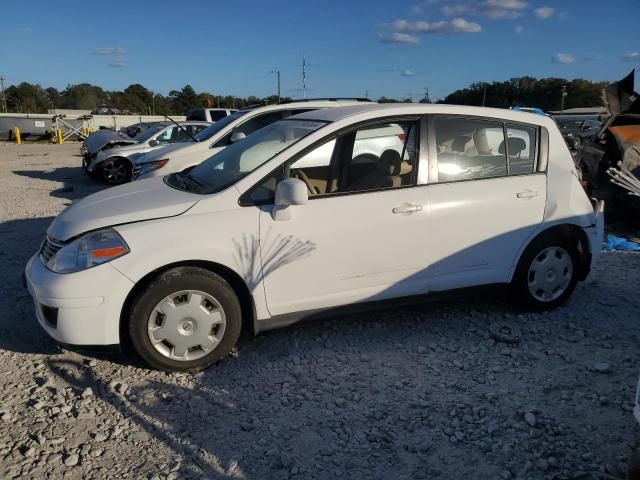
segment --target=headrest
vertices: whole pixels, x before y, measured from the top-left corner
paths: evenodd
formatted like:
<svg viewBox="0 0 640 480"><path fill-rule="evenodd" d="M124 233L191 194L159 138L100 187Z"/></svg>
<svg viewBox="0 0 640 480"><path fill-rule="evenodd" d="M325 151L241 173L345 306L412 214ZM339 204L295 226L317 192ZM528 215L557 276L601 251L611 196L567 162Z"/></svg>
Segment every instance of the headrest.
<svg viewBox="0 0 640 480"><path fill-rule="evenodd" d="M471 140L471 137L467 136L459 136L455 137L452 143L451 150L455 152L465 152L467 143Z"/></svg>
<svg viewBox="0 0 640 480"><path fill-rule="evenodd" d="M506 140L508 141L509 153L510 156L514 156L518 155L522 151L526 149L526 143L523 139L515 137L511 137ZM505 141L502 141L499 147L499 154L505 154Z"/></svg>
<svg viewBox="0 0 640 480"><path fill-rule="evenodd" d="M479 155L490 155L492 154L487 137L486 130L481 128L475 131L473 135L474 144Z"/></svg>
<svg viewBox="0 0 640 480"><path fill-rule="evenodd" d="M379 171L385 175L392 176L396 176L400 174L401 168L401 159L400 155L397 151L392 149L388 149L383 152L380 157L378 163L378 167Z"/></svg>

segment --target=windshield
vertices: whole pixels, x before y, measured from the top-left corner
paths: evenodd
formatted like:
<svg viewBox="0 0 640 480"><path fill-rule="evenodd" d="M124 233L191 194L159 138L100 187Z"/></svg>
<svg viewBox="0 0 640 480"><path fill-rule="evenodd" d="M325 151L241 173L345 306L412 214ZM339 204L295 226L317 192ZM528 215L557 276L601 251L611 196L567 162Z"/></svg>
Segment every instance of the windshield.
<svg viewBox="0 0 640 480"><path fill-rule="evenodd" d="M166 127L166 125L153 125L140 133L136 135L135 140L141 142L143 142L149 139L155 134L162 129Z"/></svg>
<svg viewBox="0 0 640 480"><path fill-rule="evenodd" d="M200 142L207 140L220 131L225 127L233 122L251 110L246 110L240 111L227 116L211 125L194 136Z"/></svg>
<svg viewBox="0 0 640 480"><path fill-rule="evenodd" d="M324 122L286 119L276 122L257 131L248 137L233 144L197 166L186 175L181 173L169 175L165 180L168 185L179 189L191 191L195 193L208 194L219 191L233 184L256 169L281 152L324 125Z"/></svg>

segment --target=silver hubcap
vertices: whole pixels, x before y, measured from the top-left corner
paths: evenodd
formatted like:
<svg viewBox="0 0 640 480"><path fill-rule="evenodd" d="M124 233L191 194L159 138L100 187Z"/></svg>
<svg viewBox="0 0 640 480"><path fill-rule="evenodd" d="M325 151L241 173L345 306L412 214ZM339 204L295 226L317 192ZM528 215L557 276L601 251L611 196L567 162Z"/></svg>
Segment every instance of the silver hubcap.
<svg viewBox="0 0 640 480"><path fill-rule="evenodd" d="M110 162L106 162L103 166L104 178L111 183L115 183L120 182L124 180L126 176L126 167L122 161L112 161Z"/></svg>
<svg viewBox="0 0 640 480"><path fill-rule="evenodd" d="M182 361L192 361L200 358L208 354L215 349L224 336L226 321L225 315L221 305L215 298L205 292L194 290L185 290L171 294L158 303L152 311L148 321L148 336L154 348L162 355L173 360Z"/></svg>
<svg viewBox="0 0 640 480"><path fill-rule="evenodd" d="M528 274L528 285L531 295L537 300L541 302L548 302L553 301L560 297L565 291L571 282L573 266L571 257L566 250L560 247L548 247L538 254L531 264Z"/></svg>

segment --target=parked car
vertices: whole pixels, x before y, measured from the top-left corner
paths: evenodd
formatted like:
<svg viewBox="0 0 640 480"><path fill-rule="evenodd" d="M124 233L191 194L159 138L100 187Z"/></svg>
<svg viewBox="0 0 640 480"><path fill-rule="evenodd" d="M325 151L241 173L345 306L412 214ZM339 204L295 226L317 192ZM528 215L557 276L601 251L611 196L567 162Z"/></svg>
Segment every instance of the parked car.
<svg viewBox="0 0 640 480"><path fill-rule="evenodd" d="M136 157L164 146L172 144L179 144L187 142L192 142L196 135L211 125L210 122L180 122L176 124L172 122L159 122L147 128L135 137L135 142L125 145L114 145L110 148L103 148L85 162L87 172L92 176L101 180L110 185L117 185L132 180L133 164Z"/></svg>
<svg viewBox="0 0 640 480"><path fill-rule="evenodd" d="M135 138L139 134L150 128L159 122L140 122L124 127L119 130L131 138Z"/></svg>
<svg viewBox="0 0 640 480"><path fill-rule="evenodd" d="M197 135L198 143L187 145L172 145L140 157L136 159L133 173L134 179L141 179L165 175L192 167L196 165L235 142L272 123L292 115L321 108L329 108L364 103L358 100L309 100L240 110L218 121Z"/></svg>
<svg viewBox="0 0 640 480"><path fill-rule="evenodd" d="M200 121L211 122L215 122L222 119L231 114L237 111L237 109L213 108L198 108L190 110L186 113L186 120Z"/></svg>
<svg viewBox="0 0 640 480"><path fill-rule="evenodd" d="M601 122L598 115L556 115L552 118L556 121L565 141L570 149L580 150L584 141L590 141L599 130L601 126Z"/></svg>
<svg viewBox="0 0 640 480"><path fill-rule="evenodd" d="M187 173L175 173L101 191L72 204L51 223L41 248L26 265L26 279L41 327L58 342L79 346L120 344L129 338L138 354L152 367L169 371L201 369L229 355L243 328L256 333L351 305L368 306L399 298L414 298L447 290L499 284L508 286L512 298L525 307L538 310L556 307L568 299L579 280L584 280L599 256L603 234L603 202L592 204L579 183L572 158L555 123L549 117L506 110L463 106L411 104L365 104L315 110L277 121L216 154ZM365 161L359 153L358 143L369 143Z"/></svg>

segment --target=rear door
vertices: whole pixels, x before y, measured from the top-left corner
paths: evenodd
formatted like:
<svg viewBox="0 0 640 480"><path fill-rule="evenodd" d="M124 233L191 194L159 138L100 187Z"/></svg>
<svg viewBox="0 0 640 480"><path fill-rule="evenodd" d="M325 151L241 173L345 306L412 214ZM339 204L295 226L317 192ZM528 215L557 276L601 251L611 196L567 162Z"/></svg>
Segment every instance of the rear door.
<svg viewBox="0 0 640 480"><path fill-rule="evenodd" d="M520 249L543 219L546 199L546 174L537 171L539 135L538 127L477 118L433 116L429 120L429 146L432 217L431 221L433 237L430 243L434 261L432 288L438 290L504 282Z"/></svg>

